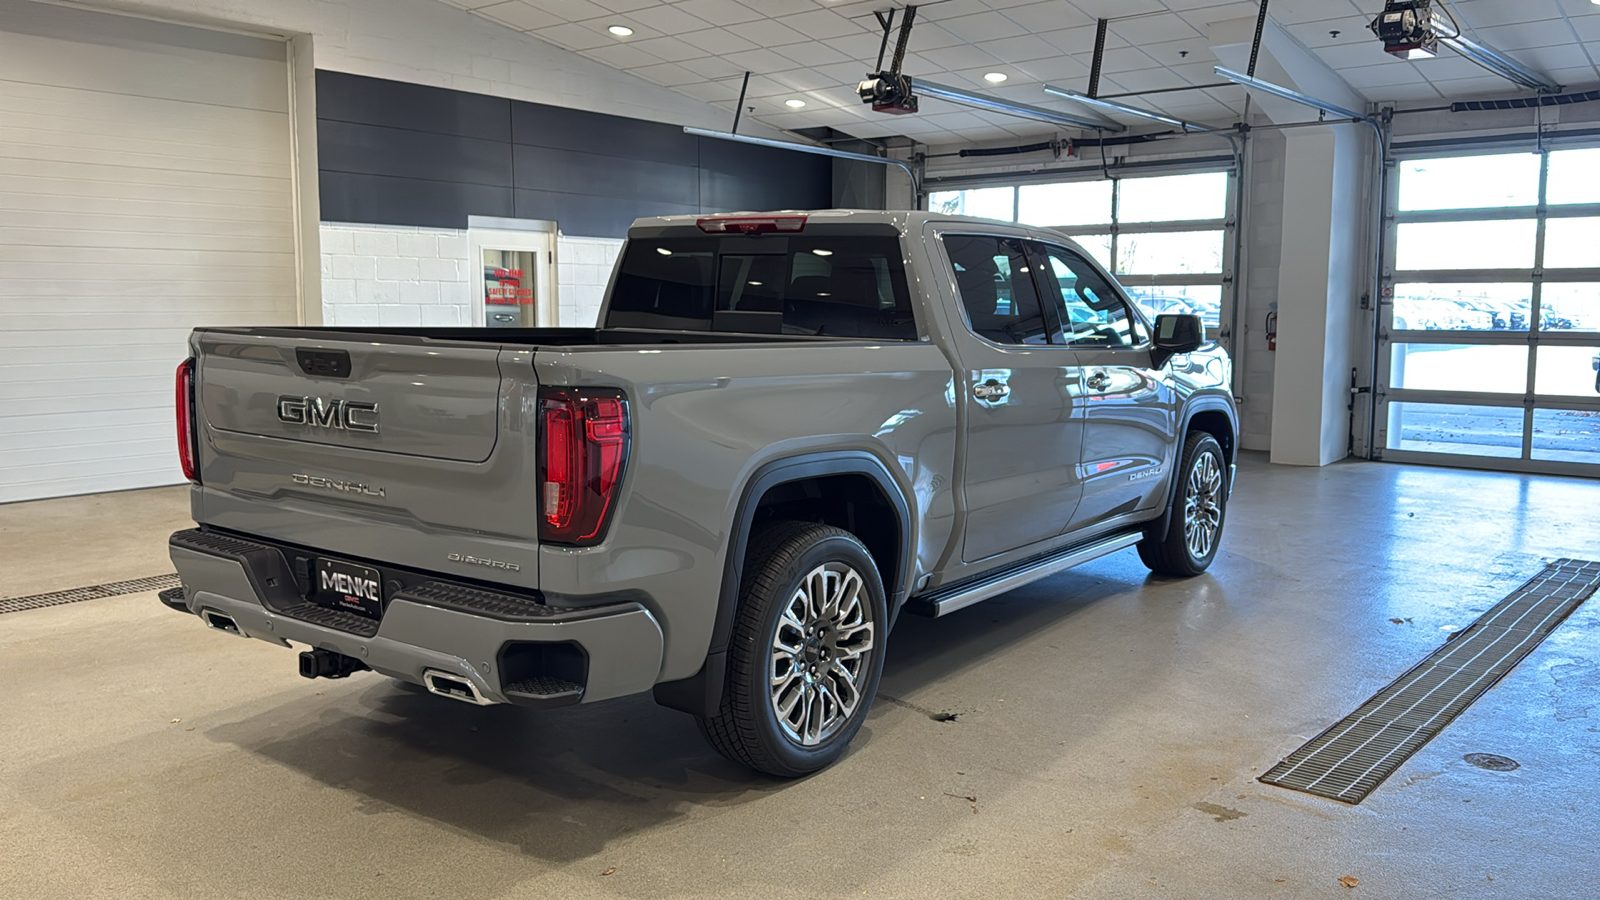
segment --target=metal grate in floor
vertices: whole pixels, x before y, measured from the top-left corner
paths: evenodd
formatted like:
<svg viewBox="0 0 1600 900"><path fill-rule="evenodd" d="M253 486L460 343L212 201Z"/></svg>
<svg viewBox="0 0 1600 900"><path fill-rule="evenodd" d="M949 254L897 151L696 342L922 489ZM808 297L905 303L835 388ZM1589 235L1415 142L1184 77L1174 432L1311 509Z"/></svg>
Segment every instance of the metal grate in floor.
<svg viewBox="0 0 1600 900"><path fill-rule="evenodd" d="M1600 562L1562 559L1547 566L1442 647L1372 697L1359 708L1267 771L1259 781L1353 804L1359 803L1411 756L1514 667L1600 586Z"/></svg>
<svg viewBox="0 0 1600 900"><path fill-rule="evenodd" d="M88 600L140 592L161 590L180 586L181 582L176 573L28 596L0 599L0 614L68 604Z"/></svg>

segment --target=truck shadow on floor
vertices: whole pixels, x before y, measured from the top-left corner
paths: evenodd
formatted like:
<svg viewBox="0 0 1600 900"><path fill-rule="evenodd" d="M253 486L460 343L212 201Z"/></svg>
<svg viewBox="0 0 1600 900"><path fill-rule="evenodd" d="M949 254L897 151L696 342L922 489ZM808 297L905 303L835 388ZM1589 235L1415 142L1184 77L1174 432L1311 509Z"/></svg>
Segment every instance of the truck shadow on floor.
<svg viewBox="0 0 1600 900"><path fill-rule="evenodd" d="M922 694L1026 637L1053 626L1109 596L1140 588L1142 581L1126 579L1120 567L1112 579L1070 572L946 619L902 619L890 641L881 696L847 759L813 779L786 782L758 774L720 758L702 739L691 717L656 705L648 694L548 712L501 706L482 708L456 703L366 672L343 683L317 682L322 692L207 731L211 739L235 745L358 797L358 809L372 814L401 811L518 848L527 855L557 863L593 856L617 839L679 820L797 790L784 802L819 803L817 779L843 778L876 741L922 741L922 710L897 698L901 694Z"/></svg>

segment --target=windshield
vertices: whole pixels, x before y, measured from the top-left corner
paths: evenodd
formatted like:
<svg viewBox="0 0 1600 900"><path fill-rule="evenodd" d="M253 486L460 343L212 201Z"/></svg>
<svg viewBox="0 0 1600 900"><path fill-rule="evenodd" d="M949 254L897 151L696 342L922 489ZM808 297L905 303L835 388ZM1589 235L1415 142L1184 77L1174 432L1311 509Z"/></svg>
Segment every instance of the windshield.
<svg viewBox="0 0 1600 900"><path fill-rule="evenodd" d="M885 236L798 236L649 238L629 240L613 291L605 327L831 336L894 340L918 339L898 239Z"/></svg>

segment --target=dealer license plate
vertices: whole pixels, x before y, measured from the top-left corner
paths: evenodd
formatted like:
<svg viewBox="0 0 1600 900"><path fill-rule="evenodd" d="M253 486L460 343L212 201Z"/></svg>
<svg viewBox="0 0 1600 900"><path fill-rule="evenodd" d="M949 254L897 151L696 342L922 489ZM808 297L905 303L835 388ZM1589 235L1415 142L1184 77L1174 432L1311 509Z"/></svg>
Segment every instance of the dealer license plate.
<svg viewBox="0 0 1600 900"><path fill-rule="evenodd" d="M317 560L315 599L321 605L379 619L383 614L382 580L378 571L372 568L326 558Z"/></svg>

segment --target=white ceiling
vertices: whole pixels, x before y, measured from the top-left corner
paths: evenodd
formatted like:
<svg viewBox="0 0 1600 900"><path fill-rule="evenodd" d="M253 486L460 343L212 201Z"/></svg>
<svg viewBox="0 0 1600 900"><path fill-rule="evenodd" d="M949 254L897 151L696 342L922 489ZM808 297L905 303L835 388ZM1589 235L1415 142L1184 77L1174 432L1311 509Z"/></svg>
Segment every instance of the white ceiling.
<svg viewBox="0 0 1600 900"><path fill-rule="evenodd" d="M441 0L504 25L729 110L730 121L744 71L751 71L746 114L783 130L827 125L864 138L904 135L924 141L989 140L1049 134L1048 125L926 98L915 116L874 115L854 94L854 86L876 62L881 32L872 12L890 7L890 0ZM1098 15L1111 18L1101 86L1102 95L1217 82L1206 34L1210 23L1255 16L1259 5L1252 0L931 0L920 5L904 67L906 74L1070 112L1077 104L1044 94L1042 83L1086 89ZM1446 50L1436 59L1412 63L1388 56L1366 28L1383 0L1272 0L1269 14L1369 100L1412 104L1517 93L1510 84ZM1457 0L1450 4L1466 33L1571 87L1600 85L1600 6L1586 0ZM1244 89L1232 87L1155 95L1128 101L1198 122L1225 123L1239 116ZM611 24L631 27L634 34L623 39L606 32ZM1000 87L982 80L989 71L1010 76ZM806 101L799 111L784 106L789 98Z"/></svg>

